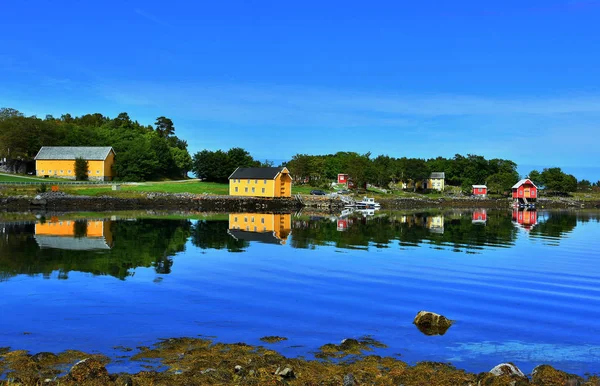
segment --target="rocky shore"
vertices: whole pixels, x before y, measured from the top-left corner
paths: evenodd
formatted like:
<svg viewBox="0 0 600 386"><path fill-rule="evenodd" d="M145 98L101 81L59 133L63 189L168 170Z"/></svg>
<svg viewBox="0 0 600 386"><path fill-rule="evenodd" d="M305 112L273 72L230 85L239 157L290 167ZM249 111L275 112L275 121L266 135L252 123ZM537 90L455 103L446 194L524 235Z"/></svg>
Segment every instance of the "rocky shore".
<svg viewBox="0 0 600 386"><path fill-rule="evenodd" d="M166 339L151 347L119 348L131 362L138 362L144 370L134 373L111 373L106 369L112 361L106 356L69 350L58 354L43 352L32 355L24 350L12 351L0 348L0 380L0 385L47 385L52 386L85 385L323 385L357 386L362 385L393 385L416 386L428 385L449 386L537 385L560 386L567 385L600 386L600 378L596 376L581 377L558 370L548 365L537 366L529 375L524 374L514 363L502 363L482 373L470 373L445 363L425 362L410 365L396 358L368 355L373 348L385 346L369 338L345 339L338 344L327 344L321 347L313 360L286 357L271 349L286 338L276 337L280 339L262 339L269 345L256 347L242 343L224 344L196 338L184 338Z"/></svg>
<svg viewBox="0 0 600 386"><path fill-rule="evenodd" d="M0 211L42 211L55 212L88 211L139 210L166 210L220 212L294 212L304 207L317 210L336 211L343 209L345 204L339 199L322 196L304 196L300 198L258 198L217 195L207 195L156 193L147 193L135 198L126 198L107 196L80 196L70 195L60 192L47 192L34 197L26 196L18 196L0 197ZM392 210L398 209L469 208L508 209L512 207L512 200L508 199L443 198L438 199L420 198L383 198L378 199L383 209ZM582 201L568 198L552 199L542 199L538 201L538 209L589 209L600 208L600 201Z"/></svg>

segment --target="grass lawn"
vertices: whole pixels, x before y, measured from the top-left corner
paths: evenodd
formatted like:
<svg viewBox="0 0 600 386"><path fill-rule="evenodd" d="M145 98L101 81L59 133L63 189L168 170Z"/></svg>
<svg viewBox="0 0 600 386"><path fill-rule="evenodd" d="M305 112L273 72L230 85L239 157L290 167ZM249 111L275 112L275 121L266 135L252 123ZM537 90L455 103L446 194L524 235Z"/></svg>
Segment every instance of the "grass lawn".
<svg viewBox="0 0 600 386"><path fill-rule="evenodd" d="M121 191L112 191L112 186L66 186L60 189L67 193L73 194L94 196L99 195L108 195L128 197L132 197L136 195L135 193L146 192L183 193L221 195L227 195L229 190L228 184L196 181L186 182L160 182L144 183L137 185L121 185Z"/></svg>
<svg viewBox="0 0 600 386"><path fill-rule="evenodd" d="M37 182L41 183L44 182L61 181L65 181L60 179L44 178L40 178L27 176L15 175L0 174L0 182Z"/></svg>

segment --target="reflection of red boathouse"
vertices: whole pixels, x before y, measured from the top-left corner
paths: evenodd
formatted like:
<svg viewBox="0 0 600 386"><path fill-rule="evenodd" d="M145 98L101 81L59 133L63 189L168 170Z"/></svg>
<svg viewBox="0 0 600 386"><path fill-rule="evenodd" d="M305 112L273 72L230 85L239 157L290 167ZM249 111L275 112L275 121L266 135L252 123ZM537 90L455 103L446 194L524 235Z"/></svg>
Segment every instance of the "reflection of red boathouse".
<svg viewBox="0 0 600 386"><path fill-rule="evenodd" d="M485 224L487 220L487 211L484 209L478 209L473 212L472 217L472 223L475 224Z"/></svg>
<svg viewBox="0 0 600 386"><path fill-rule="evenodd" d="M527 231L529 231L532 227L536 225L537 221L537 212L534 210L520 210L515 208L513 210L512 219L515 224L521 227Z"/></svg>
<svg viewBox="0 0 600 386"><path fill-rule="evenodd" d="M338 219L337 222L337 230L339 231L343 231L347 230L348 226L348 220L346 219Z"/></svg>

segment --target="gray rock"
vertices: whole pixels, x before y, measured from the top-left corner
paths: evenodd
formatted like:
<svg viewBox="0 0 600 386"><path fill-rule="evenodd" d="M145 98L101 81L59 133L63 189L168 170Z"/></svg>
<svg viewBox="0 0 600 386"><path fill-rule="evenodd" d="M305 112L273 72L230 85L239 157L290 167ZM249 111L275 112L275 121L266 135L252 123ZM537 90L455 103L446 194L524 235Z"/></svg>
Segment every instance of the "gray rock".
<svg viewBox="0 0 600 386"><path fill-rule="evenodd" d="M243 368L242 367L241 365L236 365L234 369L236 373L237 373L241 372Z"/></svg>
<svg viewBox="0 0 600 386"><path fill-rule="evenodd" d="M513 363L507 362L509 363L503 363L496 366L492 369L489 372L495 376L507 375L511 376L526 377L522 371L515 365Z"/></svg>
<svg viewBox="0 0 600 386"><path fill-rule="evenodd" d="M205 374L207 373L214 372L217 370L213 368L208 368L206 369L201 371L201 374Z"/></svg>
<svg viewBox="0 0 600 386"><path fill-rule="evenodd" d="M352 375L354 374L348 373L350 374L346 374L343 379L343 386L354 386L356 385L356 381L354 376Z"/></svg>
<svg viewBox="0 0 600 386"><path fill-rule="evenodd" d="M275 375L279 375L280 377L290 379L290 378L294 378L295 376L292 368L288 367L286 367L282 370L281 371L279 366L275 373Z"/></svg>

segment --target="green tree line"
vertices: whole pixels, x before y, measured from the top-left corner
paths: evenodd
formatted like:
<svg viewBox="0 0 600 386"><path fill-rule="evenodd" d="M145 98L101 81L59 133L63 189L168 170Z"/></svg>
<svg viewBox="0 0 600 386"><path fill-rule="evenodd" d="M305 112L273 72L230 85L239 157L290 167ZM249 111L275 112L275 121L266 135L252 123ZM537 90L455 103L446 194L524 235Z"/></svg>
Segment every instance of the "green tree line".
<svg viewBox="0 0 600 386"><path fill-rule="evenodd" d="M117 154L114 167L116 179L130 181L140 181L167 178L181 178L186 176L192 165L192 160L187 148L187 142L177 137L172 119L162 116L157 118L154 127L143 125L133 120L124 112L113 118L97 113L73 117L67 113L58 118L48 115L43 119L33 116L28 117L14 109L0 107L0 158L7 158L7 162L26 164L29 171L34 169L33 159L42 146L112 146Z"/></svg>

